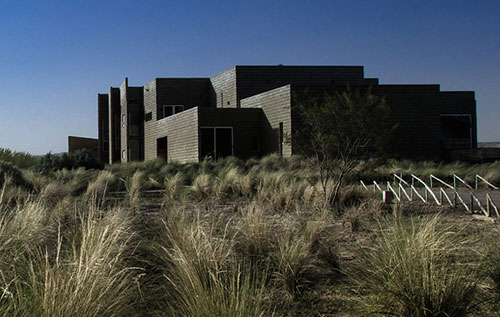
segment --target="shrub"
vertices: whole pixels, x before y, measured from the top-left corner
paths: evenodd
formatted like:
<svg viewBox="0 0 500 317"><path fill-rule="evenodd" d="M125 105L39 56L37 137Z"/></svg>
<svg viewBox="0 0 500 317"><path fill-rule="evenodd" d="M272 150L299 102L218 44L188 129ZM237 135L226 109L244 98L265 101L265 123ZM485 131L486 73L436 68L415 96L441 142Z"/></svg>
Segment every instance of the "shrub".
<svg viewBox="0 0 500 317"><path fill-rule="evenodd" d="M40 159L38 165L34 166L34 169L38 171L45 172L55 171L65 169L69 170L78 168L82 167L86 169L103 169L104 165L100 162L90 150L82 149L84 150L78 150L72 153L64 153L59 156L48 153Z"/></svg>
<svg viewBox="0 0 500 317"><path fill-rule="evenodd" d="M462 263L457 263L456 252L458 247L464 246L457 242L455 234L446 229L438 229L437 224L440 218L436 217L424 219L420 225L411 220L409 224L403 222L400 217L396 216L393 222L386 229L382 229L375 246L366 248L360 260L359 265L353 276L362 290L366 291L363 301L371 314L375 313L398 316L466 316L473 308L476 300L478 279L474 278L472 266Z"/></svg>
<svg viewBox="0 0 500 317"><path fill-rule="evenodd" d="M33 166L37 164L39 160L38 158L28 153L11 151L12 150L0 148L0 161L8 162L19 168L28 168Z"/></svg>
<svg viewBox="0 0 500 317"><path fill-rule="evenodd" d="M50 205L55 205L67 197L71 196L71 189L67 185L57 182L51 182L45 186L42 190L40 194L41 198Z"/></svg>
<svg viewBox="0 0 500 317"><path fill-rule="evenodd" d="M0 187L2 187L5 181L8 176L11 180L11 185L22 187L26 189L31 190L33 187L24 177L19 169L10 163L0 161Z"/></svg>

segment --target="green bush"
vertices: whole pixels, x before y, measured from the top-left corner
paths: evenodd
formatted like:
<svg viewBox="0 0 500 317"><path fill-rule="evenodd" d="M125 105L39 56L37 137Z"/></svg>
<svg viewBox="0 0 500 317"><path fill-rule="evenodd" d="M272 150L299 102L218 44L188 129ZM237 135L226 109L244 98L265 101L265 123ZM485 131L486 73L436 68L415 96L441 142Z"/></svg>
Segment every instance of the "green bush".
<svg viewBox="0 0 500 317"><path fill-rule="evenodd" d="M84 150L78 150L72 153L65 153L59 156L48 153L40 159L39 163L34 167L35 170L43 172L48 172L66 169L68 170L75 169L82 167L86 169L97 169L102 170L104 166L95 156L90 150L82 149Z"/></svg>
<svg viewBox="0 0 500 317"><path fill-rule="evenodd" d="M33 185L27 181L24 177L19 169L12 164L8 162L4 162L0 161L0 188L4 185L5 180L10 177L12 185L22 187L26 189L31 190Z"/></svg>
<svg viewBox="0 0 500 317"><path fill-rule="evenodd" d="M19 168L28 168L33 166L37 164L39 160L38 158L28 153L11 151L12 150L0 148L0 161L8 162Z"/></svg>

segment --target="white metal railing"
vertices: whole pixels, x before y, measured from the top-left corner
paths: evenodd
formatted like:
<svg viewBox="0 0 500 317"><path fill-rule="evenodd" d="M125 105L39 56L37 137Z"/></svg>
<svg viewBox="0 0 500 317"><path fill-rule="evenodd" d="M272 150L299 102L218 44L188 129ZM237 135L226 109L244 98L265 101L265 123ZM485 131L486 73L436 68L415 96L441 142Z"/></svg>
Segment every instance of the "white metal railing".
<svg viewBox="0 0 500 317"><path fill-rule="evenodd" d="M441 205L441 203L437 198L431 188L422 180L413 174L411 174L412 178L412 180L414 179L421 183L424 187L425 190L426 202L428 201L428 194L426 193L429 193L436 203L436 204ZM414 188L414 186L411 187ZM412 182L413 184L413 181Z"/></svg>
<svg viewBox="0 0 500 317"><path fill-rule="evenodd" d="M435 176L431 174L430 177L430 186L432 189L433 185L433 179L443 185L449 188L453 188L455 187L447 183Z"/></svg>
<svg viewBox="0 0 500 317"><path fill-rule="evenodd" d="M399 194L394 190L392 186L391 186L389 181L387 181L387 190L390 190L398 201L401 201L401 197L399 192Z"/></svg>
<svg viewBox="0 0 500 317"><path fill-rule="evenodd" d="M457 187L457 183L456 180L458 180L464 185L468 188L470 189L474 189L461 178L455 174L453 176L453 187L455 188Z"/></svg>
<svg viewBox="0 0 500 317"><path fill-rule="evenodd" d="M492 216L493 213L500 218L500 213L490 194L486 192L485 202L481 203L474 190L479 188L479 181L484 182L490 190L493 189L497 190L500 189L479 175L475 175L475 186L473 187L456 174L453 174L453 184L450 184L439 178L431 174L429 178L429 185L415 175L411 173L411 182L406 181L401 174L393 174L393 180L394 186L388 181L386 185L386 190L391 192L399 203L405 196L408 201L413 201L414 195L423 202L428 203L433 202L441 206L445 202L455 209L460 204L469 213L481 213L487 216ZM375 181L373 181L373 191L378 191L383 192L381 186ZM470 204L466 203L463 197L463 194L470 195ZM468 189L466 193L461 192L457 189L462 186ZM362 181L360 181L361 185L368 190L368 186ZM438 197L432 188L434 186L439 189L437 193ZM415 185L417 184L422 185L419 190ZM451 194L445 190L452 190ZM432 198L429 202L429 195Z"/></svg>
<svg viewBox="0 0 500 317"><path fill-rule="evenodd" d="M490 187L497 190L499 189L498 187L492 184L485 179L479 175L476 174L475 177L475 188L477 191L478 187L478 179L482 181L488 185L488 189Z"/></svg>

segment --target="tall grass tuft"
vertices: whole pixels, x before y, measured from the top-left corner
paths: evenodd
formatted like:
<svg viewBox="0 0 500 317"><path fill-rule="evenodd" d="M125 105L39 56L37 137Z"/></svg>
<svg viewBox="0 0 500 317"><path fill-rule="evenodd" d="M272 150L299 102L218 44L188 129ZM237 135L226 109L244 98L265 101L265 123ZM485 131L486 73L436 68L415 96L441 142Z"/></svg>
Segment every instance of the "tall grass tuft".
<svg viewBox="0 0 500 317"><path fill-rule="evenodd" d="M53 206L71 195L71 189L66 185L59 182L51 182L45 185L41 191L40 196L46 203Z"/></svg>
<svg viewBox="0 0 500 317"><path fill-rule="evenodd" d="M197 199L201 200L206 199L210 196L213 191L213 184L214 182L213 178L214 177L209 174L201 173L203 174L200 174L194 179L191 191L192 195Z"/></svg>
<svg viewBox="0 0 500 317"><path fill-rule="evenodd" d="M143 172L141 171L136 171L133 175L129 180L127 186L127 190L129 201L129 205L132 210L136 212L138 212L140 208L141 195L141 191L143 179Z"/></svg>
<svg viewBox="0 0 500 317"><path fill-rule="evenodd" d="M242 254L244 256L254 261L265 261L271 252L275 238L274 224L271 218L266 216L263 208L254 203L246 207L242 212L242 214L237 223L236 247Z"/></svg>
<svg viewBox="0 0 500 317"><path fill-rule="evenodd" d="M167 311L164 313L168 316L264 316L268 310L265 304L265 282L267 278L266 272L250 270L250 266L246 265L244 261L239 261L234 255L233 239L222 232L216 233L216 229L201 221L199 214L193 218L178 215L176 223L165 223L165 235L161 255L167 267L165 277L167 281L166 292Z"/></svg>
<svg viewBox="0 0 500 317"><path fill-rule="evenodd" d="M496 301L500 303L500 244L499 240L500 234L500 225L495 224L494 228L490 232L488 239L487 252L484 263L484 269L488 274L493 283L493 287L496 292Z"/></svg>
<svg viewBox="0 0 500 317"><path fill-rule="evenodd" d="M413 220L405 224L398 215L392 224L381 230L375 246L367 248L359 263L358 269L354 278L366 295L363 299L366 303L366 307L370 313L400 316L465 316L470 313L475 304L478 279L474 278L472 267L464 263L456 263L458 248L463 247L456 239L456 235L447 229L438 229L437 225L440 218L436 216L432 218L424 219L420 225Z"/></svg>
<svg viewBox="0 0 500 317"><path fill-rule="evenodd" d="M65 243L62 236L58 234L56 255L46 250L41 250L31 257L27 281L17 284L17 295L14 301L13 309L17 315L56 316L123 316L132 313L135 297L134 292L139 275L137 269L127 266L126 261L132 254L134 247L131 242L134 236L130 228L130 217L125 210L121 209L112 210L104 217L96 210L91 209L88 215L81 215L81 221L78 229L69 244ZM24 278L20 275L18 279Z"/></svg>
<svg viewBox="0 0 500 317"><path fill-rule="evenodd" d="M182 173L178 172L174 176L167 178L165 178L165 198L167 201L172 201L178 199L179 199L182 194L183 189L184 185L184 181L185 181Z"/></svg>
<svg viewBox="0 0 500 317"><path fill-rule="evenodd" d="M89 201L93 201L97 204L101 204L105 197L109 187L111 183L112 185L116 181L116 177L112 173L108 171L100 171L95 181L90 182L88 186L85 194L85 198Z"/></svg>

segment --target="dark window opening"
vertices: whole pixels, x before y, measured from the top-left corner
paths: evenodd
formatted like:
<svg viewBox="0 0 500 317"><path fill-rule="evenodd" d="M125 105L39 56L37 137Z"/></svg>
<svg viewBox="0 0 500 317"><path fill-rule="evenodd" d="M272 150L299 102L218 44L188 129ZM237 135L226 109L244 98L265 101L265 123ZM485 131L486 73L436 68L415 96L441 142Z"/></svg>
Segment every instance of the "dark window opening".
<svg viewBox="0 0 500 317"><path fill-rule="evenodd" d="M179 113L183 111L184 111L184 105L163 105L163 118Z"/></svg>
<svg viewBox="0 0 500 317"><path fill-rule="evenodd" d="M147 122L152 120L152 112L149 112L145 114L145 121Z"/></svg>
<svg viewBox="0 0 500 317"><path fill-rule="evenodd" d="M227 157L232 155L232 129L230 128L215 128L216 149L215 153L216 159Z"/></svg>
<svg viewBox="0 0 500 317"><path fill-rule="evenodd" d="M208 157L209 157L215 160L221 158L233 155L233 132L231 127L202 127L200 133L201 134L200 139L200 155L202 159Z"/></svg>
<svg viewBox="0 0 500 317"><path fill-rule="evenodd" d="M128 132L130 136L140 136L142 133L142 129L141 127L143 123L143 116L144 114L142 109L141 111L141 106L138 104L129 104L128 107Z"/></svg>
<svg viewBox="0 0 500 317"><path fill-rule="evenodd" d="M128 143L128 161L142 161L141 144L140 140L129 140Z"/></svg>
<svg viewBox="0 0 500 317"><path fill-rule="evenodd" d="M201 158L209 157L210 158L215 159L215 148L214 129L212 128L201 128L201 136L200 138L201 146L200 150L201 154Z"/></svg>
<svg viewBox="0 0 500 317"><path fill-rule="evenodd" d="M161 158L165 161L168 161L168 146L167 137L162 137L164 138L158 138L157 141L157 156Z"/></svg>
<svg viewBox="0 0 500 317"><path fill-rule="evenodd" d="M466 149L472 147L472 133L471 114L451 114L449 115L441 115L441 139L443 143L444 148L448 150L459 149Z"/></svg>

